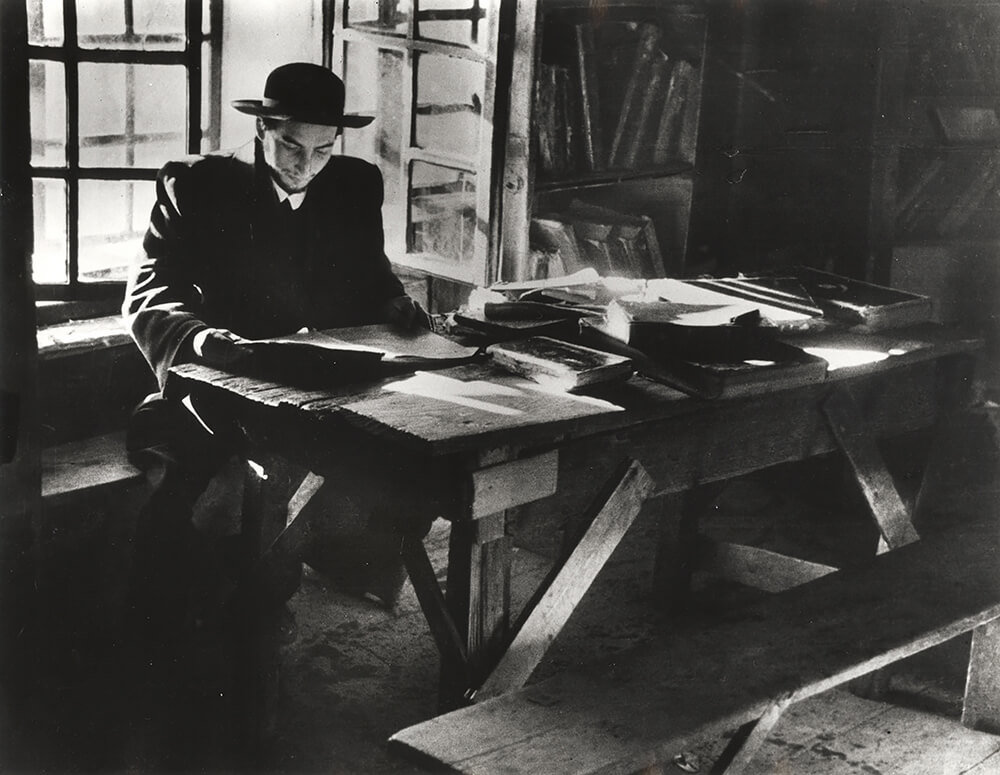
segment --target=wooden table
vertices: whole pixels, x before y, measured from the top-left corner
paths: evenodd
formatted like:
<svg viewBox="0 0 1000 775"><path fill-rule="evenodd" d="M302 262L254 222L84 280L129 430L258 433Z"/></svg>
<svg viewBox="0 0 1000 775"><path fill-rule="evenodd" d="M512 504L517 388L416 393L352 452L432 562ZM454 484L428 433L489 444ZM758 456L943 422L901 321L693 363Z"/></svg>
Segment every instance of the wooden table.
<svg viewBox="0 0 1000 775"><path fill-rule="evenodd" d="M421 542L412 537L403 543L407 568L441 654L441 706L445 709L523 685L645 501L656 494L682 492L775 465L843 449L870 505L886 549L916 540L916 532L879 454L875 439L931 426L961 404L968 388L977 341L930 324L874 336L822 335L811 344L843 343L895 352L880 362L831 371L824 382L788 387L761 386L749 394L709 401L697 400L640 377L603 389L597 398L549 393L486 362L327 390L304 390L188 364L173 369L167 389L178 396L187 393L240 421L256 454L277 454L321 476L349 468L452 521L446 587L442 591ZM510 620L511 537L507 517L514 508L543 500L555 511L589 509L581 534L515 627ZM770 567L775 588L820 574L829 569L730 545L714 556L732 569L757 560ZM661 550L659 578L668 592L682 590L690 569L693 532L671 533ZM285 524L286 497L254 497L243 519L267 547ZM297 500L316 488L316 476L305 476ZM268 480L257 488L296 486Z"/></svg>

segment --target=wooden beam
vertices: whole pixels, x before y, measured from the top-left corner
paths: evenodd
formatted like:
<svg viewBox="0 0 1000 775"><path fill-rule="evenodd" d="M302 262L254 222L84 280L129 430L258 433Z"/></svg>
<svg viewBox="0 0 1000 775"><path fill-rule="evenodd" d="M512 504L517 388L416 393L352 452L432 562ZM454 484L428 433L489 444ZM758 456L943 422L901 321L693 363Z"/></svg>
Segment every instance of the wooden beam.
<svg viewBox="0 0 1000 775"><path fill-rule="evenodd" d="M637 461L629 461L613 476L614 488L588 529L559 572L547 588L496 667L476 693L474 699L478 701L518 688L526 682L636 517L643 503L654 488L653 481Z"/></svg>
<svg viewBox="0 0 1000 775"><path fill-rule="evenodd" d="M466 664L467 657L465 644L449 612L434 570L422 541L414 537L408 536L403 540L403 559L412 584L442 659L457 668Z"/></svg>
<svg viewBox="0 0 1000 775"><path fill-rule="evenodd" d="M735 737L712 769L711 774L720 773L726 775L740 775L747 771L753 758L760 749L790 703L787 698L771 702L759 719L744 726Z"/></svg>
<svg viewBox="0 0 1000 775"><path fill-rule="evenodd" d="M707 571L727 579L770 592L779 592L836 571L836 567L813 562L752 546L713 540L700 536L698 550L698 569Z"/></svg>
<svg viewBox="0 0 1000 775"><path fill-rule="evenodd" d="M995 734L1000 733L1000 621L996 619L974 628L970 654L962 717L962 722L966 727Z"/></svg>
<svg viewBox="0 0 1000 775"><path fill-rule="evenodd" d="M472 503L472 517L476 519L549 496L556 492L558 477L558 452L554 450L543 454L502 463L478 470L472 473L473 498Z"/></svg>
<svg viewBox="0 0 1000 775"><path fill-rule="evenodd" d="M891 550L920 539L912 524L908 510L902 500L889 473L873 436L866 430L864 418L852 393L845 383L834 388L823 405L823 410L841 449L845 452L887 547Z"/></svg>

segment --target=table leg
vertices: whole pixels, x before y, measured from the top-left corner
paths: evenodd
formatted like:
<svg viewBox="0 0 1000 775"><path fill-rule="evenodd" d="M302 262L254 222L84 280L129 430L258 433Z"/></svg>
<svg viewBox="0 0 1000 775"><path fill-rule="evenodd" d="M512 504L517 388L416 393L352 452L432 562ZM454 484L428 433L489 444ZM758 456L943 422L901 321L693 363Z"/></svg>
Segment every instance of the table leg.
<svg viewBox="0 0 1000 775"><path fill-rule="evenodd" d="M450 538L446 597L448 609L459 635L465 639L468 661L465 666L447 665L443 654L439 702L443 709L451 709L466 703L468 690L477 685L501 652L509 625L511 552L511 541L505 530L505 514L501 512L486 516L474 521L453 523Z"/></svg>
<svg viewBox="0 0 1000 775"><path fill-rule="evenodd" d="M682 612L691 605L691 581L697 562L699 537L698 530L700 517L720 493L725 483L719 482L701 486L670 498L668 507L671 511L660 523L660 531L654 569L654 599L661 600L668 612Z"/></svg>

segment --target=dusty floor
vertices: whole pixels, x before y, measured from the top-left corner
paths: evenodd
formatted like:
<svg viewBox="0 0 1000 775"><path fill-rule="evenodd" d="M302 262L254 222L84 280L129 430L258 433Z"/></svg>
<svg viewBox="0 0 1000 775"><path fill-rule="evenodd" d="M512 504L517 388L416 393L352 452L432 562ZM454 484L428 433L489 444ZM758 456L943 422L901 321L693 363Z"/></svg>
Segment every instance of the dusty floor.
<svg viewBox="0 0 1000 775"><path fill-rule="evenodd" d="M260 771L296 773L415 773L421 771L387 751L386 740L393 732L435 714L438 654L409 584L396 611L331 590L317 573L308 571L292 603L298 621L298 636L281 651L281 679L274 739L255 764ZM225 668L208 632L201 635L198 659L177 673L188 678L187 699L164 711L185 717L166 737L149 738L156 719L139 718L129 689L139 669L122 648L103 649L101 638L79 642L48 665L31 703L35 725L15 736L20 749L7 757L6 772L221 771L232 768L222 743L227 734L225 685L211 671ZM773 733L750 771L754 773L931 773L945 775L1000 773L1000 737L970 732L958 723L968 639L960 639L912 659L894 673L889 703L871 702L839 689L792 708ZM869 523L844 515L857 509L857 496L835 466L823 463L805 475L782 468L733 482L720 495L703 529L775 549L799 551L810 559L843 560L846 544L875 539ZM651 634L664 622L649 600L655 519L644 512L557 640L535 678L622 649ZM979 409L959 418L934 451L939 467L918 527L925 532L969 518L996 517L1000 479L995 409ZM549 565L543 555L522 548L516 554L514 604L524 600ZM697 598L702 606L735 605L757 593L700 577ZM448 523L438 522L427 539L430 556L440 569L447 547ZM725 740L710 740L689 754L689 761L703 773ZM184 759L157 758L148 751L174 744L199 753ZM903 463L896 472L901 491L912 492L918 474ZM903 439L886 457L905 459L913 439ZM824 494L831 483L843 496L833 499ZM683 771L669 763L662 772Z"/></svg>

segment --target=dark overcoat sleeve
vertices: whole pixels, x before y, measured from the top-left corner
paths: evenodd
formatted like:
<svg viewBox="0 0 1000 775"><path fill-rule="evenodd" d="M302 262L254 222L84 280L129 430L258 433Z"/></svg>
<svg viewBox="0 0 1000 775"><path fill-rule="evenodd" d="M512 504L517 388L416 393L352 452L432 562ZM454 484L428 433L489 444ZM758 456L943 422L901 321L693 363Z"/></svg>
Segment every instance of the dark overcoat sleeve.
<svg viewBox="0 0 1000 775"><path fill-rule="evenodd" d="M201 319L202 296L197 281L196 257L199 253L194 244L197 219L192 211L198 208L192 171L193 161L179 161L166 164L157 176L156 199L143 245L142 253L131 268L122 311L127 325L136 343L150 365L162 388L170 366L187 358L191 336L207 326Z"/></svg>

